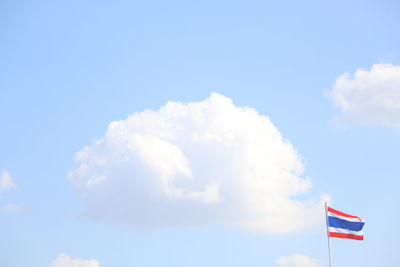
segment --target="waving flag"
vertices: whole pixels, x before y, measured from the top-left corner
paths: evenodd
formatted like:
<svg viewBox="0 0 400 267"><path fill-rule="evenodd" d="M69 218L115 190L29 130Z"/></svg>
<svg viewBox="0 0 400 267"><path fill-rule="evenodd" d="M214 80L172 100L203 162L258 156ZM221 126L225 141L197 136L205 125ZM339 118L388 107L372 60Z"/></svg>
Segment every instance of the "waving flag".
<svg viewBox="0 0 400 267"><path fill-rule="evenodd" d="M363 240L364 238L363 232L362 230L365 223L360 217L355 216L344 213L329 207L327 207L327 213L328 235L329 237L344 238L348 239Z"/></svg>

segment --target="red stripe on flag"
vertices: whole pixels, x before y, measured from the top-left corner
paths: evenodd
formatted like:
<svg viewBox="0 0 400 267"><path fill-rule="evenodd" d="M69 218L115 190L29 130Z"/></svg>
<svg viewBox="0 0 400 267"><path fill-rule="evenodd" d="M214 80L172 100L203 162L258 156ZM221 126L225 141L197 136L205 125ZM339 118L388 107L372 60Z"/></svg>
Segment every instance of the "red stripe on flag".
<svg viewBox="0 0 400 267"><path fill-rule="evenodd" d="M329 232L329 237L343 238L346 239L363 240L364 238L364 236L360 236L351 234L339 233L333 232Z"/></svg>
<svg viewBox="0 0 400 267"><path fill-rule="evenodd" d="M340 216L352 218L356 218L362 220L357 216L355 216L344 213L329 207L328 206L328 211L338 215Z"/></svg>

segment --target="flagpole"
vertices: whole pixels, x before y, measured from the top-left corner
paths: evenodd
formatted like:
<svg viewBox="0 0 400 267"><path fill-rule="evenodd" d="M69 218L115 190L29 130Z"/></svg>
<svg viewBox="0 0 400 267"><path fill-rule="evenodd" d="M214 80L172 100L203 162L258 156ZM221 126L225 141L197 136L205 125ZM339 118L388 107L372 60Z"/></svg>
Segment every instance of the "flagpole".
<svg viewBox="0 0 400 267"><path fill-rule="evenodd" d="M326 223L327 233L328 245L329 261L329 266L332 267L331 250L331 246L329 234L328 216L327 213L327 202L325 202L325 211Z"/></svg>

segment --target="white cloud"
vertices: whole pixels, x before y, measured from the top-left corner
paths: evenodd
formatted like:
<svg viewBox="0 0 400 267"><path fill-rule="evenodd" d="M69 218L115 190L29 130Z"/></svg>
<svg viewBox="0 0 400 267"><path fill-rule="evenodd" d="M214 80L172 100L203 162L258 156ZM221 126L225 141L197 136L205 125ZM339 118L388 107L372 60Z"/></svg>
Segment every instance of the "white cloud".
<svg viewBox="0 0 400 267"><path fill-rule="evenodd" d="M30 208L27 205L14 203L10 203L3 205L0 207L4 212L11 213L27 214L30 212Z"/></svg>
<svg viewBox="0 0 400 267"><path fill-rule="evenodd" d="M298 254L294 254L290 256L285 256L281 257L276 260L276 265L279 267L323 267L323 265L316 260L306 255Z"/></svg>
<svg viewBox="0 0 400 267"><path fill-rule="evenodd" d="M270 233L289 232L301 229L323 218L323 210L318 201L311 200L303 201L294 199L311 188L311 180L302 176L303 168L299 155L290 143L281 134L268 117L259 115L256 110L244 107L235 107L230 98L214 93L204 101L189 103L169 102L157 111L148 110L133 114L125 120L111 122L104 137L94 142L76 154L77 167L67 175L79 195L87 202L87 216L92 218L138 229L186 225L222 224Z"/></svg>
<svg viewBox="0 0 400 267"><path fill-rule="evenodd" d="M67 254L59 254L57 258L52 262L51 267L100 267L100 263L94 259L90 260L74 259L70 258Z"/></svg>
<svg viewBox="0 0 400 267"><path fill-rule="evenodd" d="M327 92L327 96L331 99L334 105L340 108L342 112L338 119L349 123L371 123L385 126L396 127L400 127L400 66L389 64L373 64L370 70L358 69L352 77L348 72L337 78L335 83L331 91Z"/></svg>
<svg viewBox="0 0 400 267"><path fill-rule="evenodd" d="M17 186L12 180L12 178L10 174L7 170L3 170L1 174L0 175L0 192L6 189L12 188Z"/></svg>

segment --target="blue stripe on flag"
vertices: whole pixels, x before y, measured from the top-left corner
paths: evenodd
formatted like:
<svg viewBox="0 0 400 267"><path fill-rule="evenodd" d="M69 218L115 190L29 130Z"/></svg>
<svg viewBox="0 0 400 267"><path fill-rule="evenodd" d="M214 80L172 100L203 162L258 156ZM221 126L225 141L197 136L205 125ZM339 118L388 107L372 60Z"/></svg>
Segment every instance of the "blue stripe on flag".
<svg viewBox="0 0 400 267"><path fill-rule="evenodd" d="M348 221L334 217L328 216L328 223L330 227L340 228L349 230L354 231L361 231L365 223L363 222L354 222Z"/></svg>

